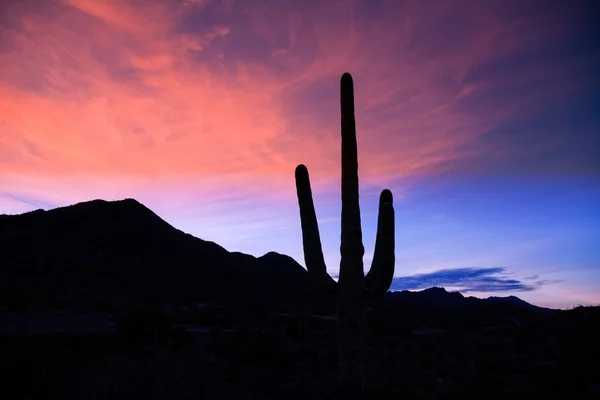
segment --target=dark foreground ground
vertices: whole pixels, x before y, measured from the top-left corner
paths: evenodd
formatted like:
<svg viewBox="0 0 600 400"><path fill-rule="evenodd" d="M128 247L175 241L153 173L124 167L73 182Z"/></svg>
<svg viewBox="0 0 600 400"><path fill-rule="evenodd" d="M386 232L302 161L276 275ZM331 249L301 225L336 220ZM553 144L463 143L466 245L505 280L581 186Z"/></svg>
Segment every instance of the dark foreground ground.
<svg viewBox="0 0 600 400"><path fill-rule="evenodd" d="M334 321L326 318L312 319L309 325L301 324L302 318L281 314L239 313L219 314L216 310L210 318L188 317L186 322L202 323L203 329L176 330L163 340L158 337L118 333L88 334L7 334L0 336L0 398L7 399L305 399L337 398L335 387L337 362ZM599 307L573 310L529 321L502 319L492 325L485 319L471 323L450 323L408 316L402 321L398 315L370 315L368 395L364 398L404 398L417 399L450 398L475 399L553 398L600 399L600 332L598 328Z"/></svg>

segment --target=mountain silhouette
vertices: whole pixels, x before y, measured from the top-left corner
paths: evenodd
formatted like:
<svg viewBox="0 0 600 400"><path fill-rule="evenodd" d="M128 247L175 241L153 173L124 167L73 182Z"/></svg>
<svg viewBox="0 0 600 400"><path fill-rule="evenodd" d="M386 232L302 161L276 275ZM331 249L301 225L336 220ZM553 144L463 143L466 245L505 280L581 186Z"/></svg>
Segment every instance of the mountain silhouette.
<svg viewBox="0 0 600 400"><path fill-rule="evenodd" d="M308 272L291 257L273 252L257 257L237 252L230 252L213 242L200 239L176 229L133 198L117 201L94 200L46 211L38 210L18 215L0 215L0 304L24 303L28 305L63 309L118 310L139 304L150 298L159 299L162 304L189 304L205 302L243 308L298 309L307 305L308 285ZM514 296L480 299L439 288L431 288L418 292L388 292L381 301L385 307L420 310L424 307L462 311L483 308L510 309L514 308L536 313L548 310L530 304ZM326 304L316 305L311 297L310 305L324 310L330 309L334 299L321 298Z"/></svg>
<svg viewBox="0 0 600 400"><path fill-rule="evenodd" d="M490 297L482 299L471 296L467 297L458 292L448 292L445 288L439 287L433 287L417 292L408 291L408 290L392 292L388 292L384 301L389 303L404 304L409 304L413 303L423 305L427 305L441 308L458 310L485 307L515 307L537 312L546 312L552 310L546 308L535 306L515 296L501 297Z"/></svg>
<svg viewBox="0 0 600 400"><path fill-rule="evenodd" d="M140 302L151 296L167 303L195 302L210 302L242 306L264 306L293 307L302 305L305 300L307 281L307 271L290 257L271 252L259 258L240 253L229 252L215 243L199 239L174 228L145 206L132 199L118 201L95 200L47 211L39 210L19 215L0 215L0 298L25 297L30 304L67 308L77 307L98 309L119 307Z"/></svg>

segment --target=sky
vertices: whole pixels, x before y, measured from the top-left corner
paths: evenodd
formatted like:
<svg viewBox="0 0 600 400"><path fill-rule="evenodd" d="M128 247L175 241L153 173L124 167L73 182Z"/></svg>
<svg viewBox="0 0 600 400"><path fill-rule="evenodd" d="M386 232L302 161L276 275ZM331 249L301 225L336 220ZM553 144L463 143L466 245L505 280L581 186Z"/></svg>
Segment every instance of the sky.
<svg viewBox="0 0 600 400"><path fill-rule="evenodd" d="M392 290L417 290L436 285L478 297L515 295L536 305L558 308L600 303L600 59L598 6L591 1L533 0L327 0L0 0L0 213L15 214L41 208L49 209L98 198L108 200L135 198L177 228L229 249L259 256L273 250L291 256L304 265L294 169L300 162L308 167L328 270L335 278L339 269L341 194L339 83L342 73L350 72L354 79L365 270L369 268L374 244L379 194L384 187L393 191L396 214L396 267Z"/></svg>

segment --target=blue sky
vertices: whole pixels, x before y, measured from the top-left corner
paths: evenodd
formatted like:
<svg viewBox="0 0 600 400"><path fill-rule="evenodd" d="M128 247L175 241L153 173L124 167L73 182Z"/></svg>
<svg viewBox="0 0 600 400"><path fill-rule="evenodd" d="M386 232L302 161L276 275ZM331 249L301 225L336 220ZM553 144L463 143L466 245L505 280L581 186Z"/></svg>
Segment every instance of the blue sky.
<svg viewBox="0 0 600 400"><path fill-rule="evenodd" d="M436 285L478 296L515 295L535 304L558 307L600 303L600 229L600 51L597 45L600 22L596 4L588 1L509 0L453 1L394 0L306 2L262 0L162 0L140 4L138 0L29 0L1 4L0 18L0 213L19 213L38 208L48 209L97 198L112 200L135 197L177 228L230 249L259 256L272 250L290 255L303 264L300 225L294 182L294 167L302 162L309 169L328 269L335 276L339 266L340 194L339 77L347 71L353 74L355 84L361 206L367 269L373 248L378 195L386 187L394 192L396 215L396 289L416 289Z"/></svg>

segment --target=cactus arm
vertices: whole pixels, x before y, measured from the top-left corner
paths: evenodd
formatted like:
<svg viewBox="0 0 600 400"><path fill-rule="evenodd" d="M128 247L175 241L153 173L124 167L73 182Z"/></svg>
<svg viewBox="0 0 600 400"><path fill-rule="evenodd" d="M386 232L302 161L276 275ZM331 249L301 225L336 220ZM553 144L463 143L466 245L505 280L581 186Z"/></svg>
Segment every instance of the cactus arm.
<svg viewBox="0 0 600 400"><path fill-rule="evenodd" d="M305 165L299 164L295 171L295 175L297 194L300 212L302 235L305 262L311 282L316 288L322 285L329 285L336 283L327 274L322 248L317 219L312 196L308 171ZM325 289L331 289L327 286Z"/></svg>
<svg viewBox="0 0 600 400"><path fill-rule="evenodd" d="M377 229L377 234L374 255L372 265L366 277L367 297L373 299L383 296L389 289L391 285L394 273L395 261L395 233L394 218L393 197L391 191L386 189L381 192L379 203L379 213Z"/></svg>

